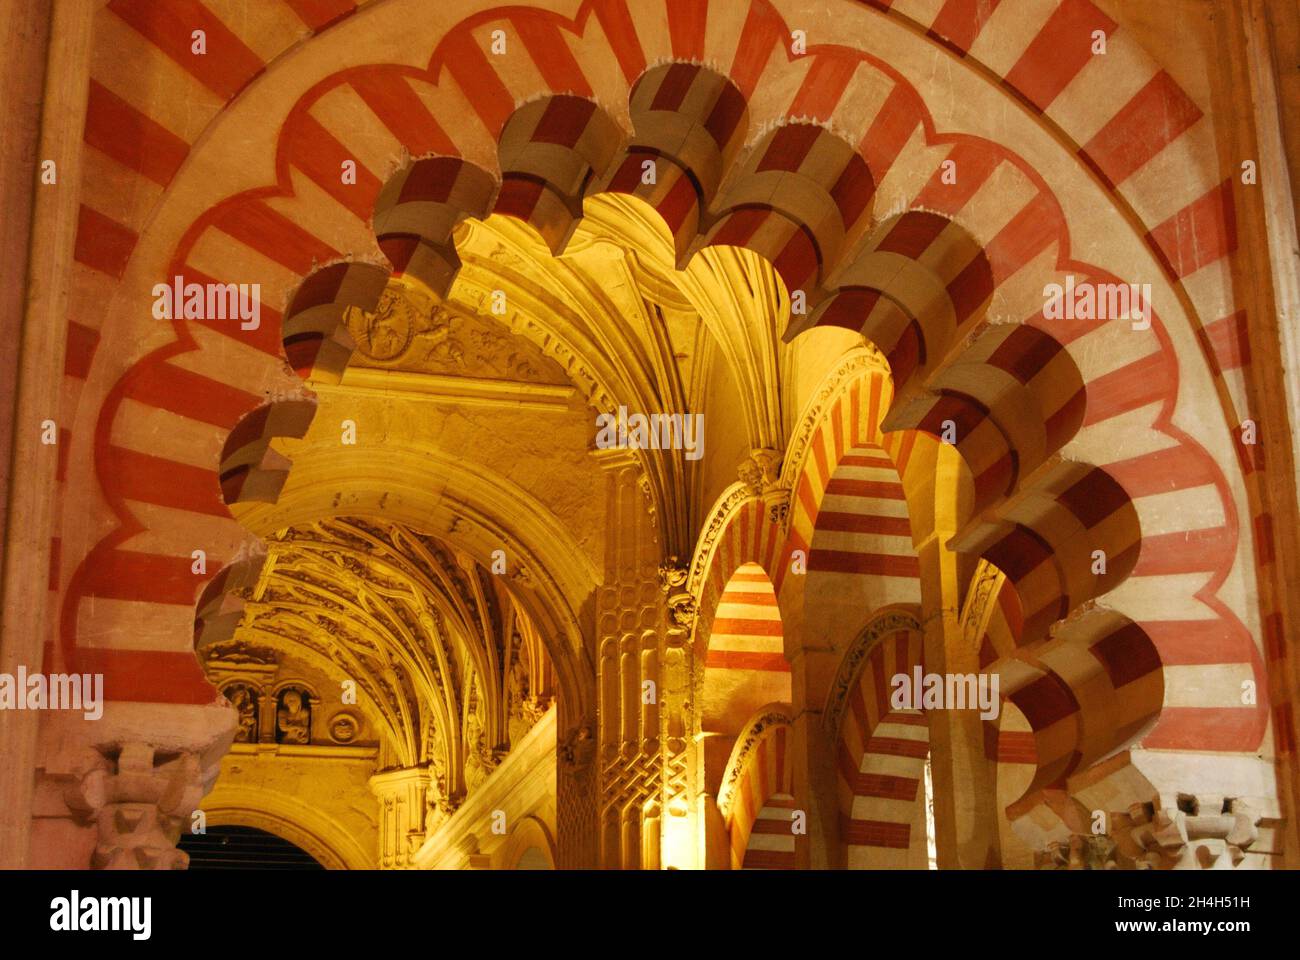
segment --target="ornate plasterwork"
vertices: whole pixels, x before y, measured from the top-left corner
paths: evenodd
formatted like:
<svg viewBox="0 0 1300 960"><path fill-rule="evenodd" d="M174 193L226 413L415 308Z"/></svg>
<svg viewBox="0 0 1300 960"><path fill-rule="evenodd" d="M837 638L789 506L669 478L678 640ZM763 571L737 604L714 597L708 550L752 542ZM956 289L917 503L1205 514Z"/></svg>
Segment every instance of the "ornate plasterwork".
<svg viewBox="0 0 1300 960"><path fill-rule="evenodd" d="M754 492L744 482L737 482L726 489L709 512L699 537L689 572L687 591L698 599L713 561L720 538L741 508L754 499Z"/></svg>
<svg viewBox="0 0 1300 960"><path fill-rule="evenodd" d="M787 446L781 472L781 479L784 486L792 489L804 471L814 437L837 398L853 381L871 373L879 373L887 378L891 376L888 364L883 355L869 342L847 352L824 378L805 405Z"/></svg>
<svg viewBox="0 0 1300 960"><path fill-rule="evenodd" d="M982 638L986 630L998 595L1006 577L997 567L985 560L981 559L972 578L961 616L963 634L968 649L978 650Z"/></svg>
<svg viewBox="0 0 1300 960"><path fill-rule="evenodd" d="M483 311L472 312L436 300L418 285L392 279L381 296L376 310L370 313L352 306L345 311L344 320L357 348L352 361L353 366L418 373L450 375L557 385L570 382L561 364L548 357L525 337L512 333L503 323Z"/></svg>
<svg viewBox="0 0 1300 960"><path fill-rule="evenodd" d="M826 732L835 739L830 742L838 742L839 732L848 698L856 681L863 662L875 646L887 635L900 631L923 632L920 620L913 612L900 608L887 608L875 616L859 634L845 652L827 696L827 700L823 715L823 725Z"/></svg>
<svg viewBox="0 0 1300 960"><path fill-rule="evenodd" d="M718 794L718 808L724 820L730 820L737 789L751 755L761 740L765 738L775 726L792 726L793 722L789 706L773 704L759 712L757 716L749 722L737 741L729 758Z"/></svg>
<svg viewBox="0 0 1300 960"><path fill-rule="evenodd" d="M355 684L355 706L341 711L331 706L329 727L320 732L336 742L350 742L346 728L341 741L336 731L340 722L355 735L362 714L372 717L400 768L428 770L431 808L452 810L467 793L483 781L510 748L547 709L554 694L549 660L530 620L514 602L506 576L497 576L441 541L402 525L352 518L287 528L268 540L269 556L256 585L247 591L245 619L230 649L279 651L318 664L342 682Z"/></svg>

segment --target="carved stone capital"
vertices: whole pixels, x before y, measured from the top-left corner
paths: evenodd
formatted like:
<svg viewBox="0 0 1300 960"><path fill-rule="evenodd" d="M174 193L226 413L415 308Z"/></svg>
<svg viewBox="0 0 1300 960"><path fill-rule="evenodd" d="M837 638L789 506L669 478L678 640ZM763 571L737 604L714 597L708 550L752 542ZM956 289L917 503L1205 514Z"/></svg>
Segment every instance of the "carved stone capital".
<svg viewBox="0 0 1300 960"><path fill-rule="evenodd" d="M185 869L189 856L176 848L182 826L201 800L204 792L200 762L192 752L159 756L154 747L143 743L126 743L115 756L107 754L105 766L94 769L82 778L74 794L86 805L100 804L94 811L98 834L91 867L98 869Z"/></svg>
<svg viewBox="0 0 1300 960"><path fill-rule="evenodd" d="M748 458L741 463L738 468L739 479L745 484L755 496L760 496L779 485L782 452L769 448L757 448L752 450Z"/></svg>

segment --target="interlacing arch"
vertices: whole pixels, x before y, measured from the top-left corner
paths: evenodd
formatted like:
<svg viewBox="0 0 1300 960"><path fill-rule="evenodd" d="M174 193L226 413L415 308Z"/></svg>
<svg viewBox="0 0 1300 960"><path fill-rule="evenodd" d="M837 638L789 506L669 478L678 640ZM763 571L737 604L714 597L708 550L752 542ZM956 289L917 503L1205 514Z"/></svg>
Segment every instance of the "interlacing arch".
<svg viewBox="0 0 1300 960"><path fill-rule="evenodd" d="M809 309L787 327L787 341L820 325L859 330L888 360L893 389L862 381L884 419L879 441L909 488L904 449L931 459L950 422L976 492L953 547L1001 569L1023 612L1012 651L989 664L1037 745L1027 790L1053 784L1138 737L1160 712L1162 664L1234 664L1258 683L1259 704L1242 707L1219 689L1202 704L1165 707L1147 746L1255 752L1269 723L1262 658L1234 600L1220 599L1243 536L1249 536L1214 453L1173 421L1181 377L1194 376L1182 316L1197 334L1233 296L1203 278L1235 250L1230 197L1208 158L1191 164L1194 176L1157 191L1134 176L1167 147L1195 157L1201 110L1122 33L1109 40L1151 71L1151 94L1116 108L1100 129L1081 105L1118 70L1118 57L1090 58L1082 24L1113 34L1117 26L1088 0L1026 6L1007 2L986 19L957 4L940 4L927 24L876 3L843 6L859 48L820 39L798 58L787 47L791 28L768 0L730 5L664 0L656 28L626 0L586 0L571 17L522 6L485 9L438 36L424 69L376 61L323 75L284 114L267 167L224 173L198 161L247 119L269 65L240 42L188 69L212 96L203 125L182 138L148 116L145 131L162 152L120 150L104 126L140 112L94 79L86 138L153 191L117 204L92 185L83 211L76 258L85 269L71 313L84 319L111 301L103 329L84 337L69 367L80 407L70 476L103 490L104 516L65 537L59 655L65 664L109 674L113 699L211 701L188 646L197 596L200 630L229 621L222 588L248 577L252 539L231 520L228 504L275 501L290 466L271 441L304 435L314 400L304 384L337 382L353 346L341 319L346 309L371 310L394 277L445 297L458 276L457 225L496 214L520 218L558 253L572 235L586 199L601 190L638 195L663 217L682 263L705 245L740 245L764 256ZM991 70L1092 172L1122 242L1162 270L1151 327L1045 318L1042 289L1069 274L1103 283L1129 279L1078 258L1066 210L1030 162L992 137L938 129L915 82L886 61L864 24L893 25L889 42L942 45ZM262 285L260 328L245 331L229 321L173 319L165 337L135 319L160 276ZM102 11L138 42L175 51L180 29L147 4L111 3ZM809 550L824 493L796 477L788 551ZM1021 56L994 69L985 60L1009 18L1028 16L1038 25ZM500 27L527 57L496 65L483 47L486 32ZM349 42L349 21L309 23L324 54ZM1189 623L1168 614L1173 596L1207 615ZM191 538L203 530L207 573L195 574ZM204 177L200 202L167 187ZM355 185L340 185L339 163L359 156ZM772 577L785 607L787 562ZM130 638L108 648L89 641L109 634ZM948 159L963 172L954 185L944 177ZM562 678L582 672L555 657ZM359 146L367 135L390 149Z"/></svg>

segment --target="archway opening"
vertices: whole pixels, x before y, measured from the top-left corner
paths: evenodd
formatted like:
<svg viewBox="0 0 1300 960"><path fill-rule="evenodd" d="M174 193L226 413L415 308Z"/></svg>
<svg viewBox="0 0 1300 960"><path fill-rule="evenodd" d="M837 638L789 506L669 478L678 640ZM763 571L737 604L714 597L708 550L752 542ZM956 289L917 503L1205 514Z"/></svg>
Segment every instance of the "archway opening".
<svg viewBox="0 0 1300 960"><path fill-rule="evenodd" d="M238 825L214 826L199 834L184 832L177 846L189 856L189 870L323 870L327 869L309 853L290 841L268 831L253 827Z"/></svg>
<svg viewBox="0 0 1300 960"><path fill-rule="evenodd" d="M706 779L710 785L717 784L745 723L767 703L789 703L791 695L791 670L784 653L781 615L772 583L761 566L753 562L740 565L730 578L721 595L709 637L703 672L701 729L704 735Z"/></svg>

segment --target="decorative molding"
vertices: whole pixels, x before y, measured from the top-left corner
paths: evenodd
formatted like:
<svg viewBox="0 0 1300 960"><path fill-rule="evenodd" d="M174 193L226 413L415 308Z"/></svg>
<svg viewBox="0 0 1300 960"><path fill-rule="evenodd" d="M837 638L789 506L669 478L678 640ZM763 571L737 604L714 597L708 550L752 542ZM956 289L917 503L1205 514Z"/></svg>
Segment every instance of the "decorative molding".
<svg viewBox="0 0 1300 960"><path fill-rule="evenodd" d="M863 663L874 647L887 635L899 631L923 632L922 624L916 614L905 608L883 608L864 628L846 650L829 691L822 718L824 730L833 743L838 742L840 729L848 698L861 670Z"/></svg>
<svg viewBox="0 0 1300 960"><path fill-rule="evenodd" d="M760 710L748 724L736 743L729 758L719 790L717 804L724 821L729 822L736 797L736 790L751 755L761 740L765 738L775 726L793 726L792 708L786 704L770 704Z"/></svg>
<svg viewBox="0 0 1300 960"><path fill-rule="evenodd" d="M336 395L343 397L354 395L370 396L392 400L395 394L402 398L435 403L559 412L569 412L577 392L576 387L522 381L381 369L349 366L345 372L340 385L316 384L313 389L325 396Z"/></svg>
<svg viewBox="0 0 1300 960"><path fill-rule="evenodd" d="M981 558L972 577L960 619L963 635L969 649L978 650L980 642L986 631L1000 591L1006 580L1005 576L997 567Z"/></svg>
<svg viewBox="0 0 1300 960"><path fill-rule="evenodd" d="M804 406L790 440L786 447L786 454L782 464L781 483L793 490L805 470L805 463L811 451L811 444L827 413L833 407L839 396L854 381L870 373L877 373L888 379L892 377L887 360L870 342L847 351L831 371L824 378Z"/></svg>
<svg viewBox="0 0 1300 960"><path fill-rule="evenodd" d="M702 592L720 540L732 520L744 506L756 499L749 486L742 482L738 481L724 490L707 515L702 531L699 536L689 571L686 589L699 602L702 598Z"/></svg>

